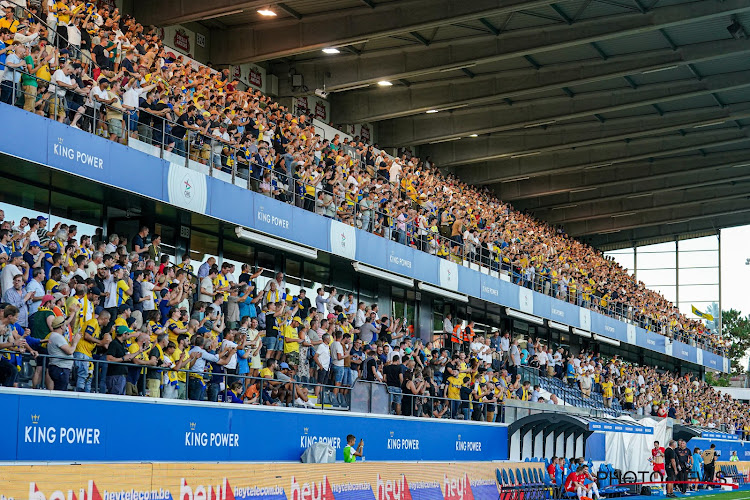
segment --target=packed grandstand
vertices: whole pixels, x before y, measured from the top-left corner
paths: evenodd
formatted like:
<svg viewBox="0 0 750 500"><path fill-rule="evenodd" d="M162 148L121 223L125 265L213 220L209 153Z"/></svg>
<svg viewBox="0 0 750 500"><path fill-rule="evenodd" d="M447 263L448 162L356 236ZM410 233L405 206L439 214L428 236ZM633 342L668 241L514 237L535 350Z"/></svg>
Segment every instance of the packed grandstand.
<svg viewBox="0 0 750 500"><path fill-rule="evenodd" d="M411 326L331 288L289 293L282 273L261 288L253 281L261 272L208 258L195 269L187 256L178 264L160 250L160 238L145 227L134 237L78 235L76 227L59 224L49 229L46 217L31 215L14 226L3 220L0 233L2 276L3 383L53 389L270 405L346 407L349 389L357 378L387 383L394 414L495 421L507 399L563 404L567 398L610 411L666 417L749 437L748 409L688 374L681 376L583 352L578 355L498 331L475 336L471 323L431 343L414 338ZM728 344L698 321L687 318L671 303L596 250L492 197L491 193L442 175L434 164L406 155L394 158L359 140L322 139L306 115L295 115L260 92L247 91L227 74L176 56L163 46L156 30L105 6L62 0L42 9L5 6L0 25L1 61L5 66L1 101L122 143L136 139L243 179L255 191L457 263L475 263L509 276L514 283L627 321L657 333L721 353ZM526 373L560 381L533 386Z"/></svg>
<svg viewBox="0 0 750 500"><path fill-rule="evenodd" d="M174 266L160 248L160 237L144 226L129 242L115 234L106 241L94 241L90 235L77 235L77 227L59 223L48 231L45 216L28 216L14 228L3 219L0 230L4 266L0 276L2 291L2 375L4 385L114 394L297 407L348 407L348 392L357 379L386 383L392 402L392 411L399 415L501 422L504 402L516 400L555 405L571 404L610 411L672 418L686 424L718 429L750 439L750 407L720 393L690 374L680 376L585 352L574 355L531 338L511 338L508 331L475 336L472 321L463 328L459 343L448 319L443 338L426 343L412 335L409 326L348 294L339 294L334 287L291 295L281 272L260 288L254 282L263 270L225 263L220 266L212 256L195 269L188 256Z"/></svg>
<svg viewBox="0 0 750 500"><path fill-rule="evenodd" d="M223 71L185 61L165 48L154 27L145 27L114 9L77 0L56 2L52 7L6 8L0 24L0 41L8 46L1 100L125 144L130 137L189 158L247 180L251 189L457 263L471 262L509 274L513 282L591 309L633 322L647 329L712 351L723 352L726 341L696 320L687 319L675 306L600 252L494 198L491 193L442 175L435 165L415 157L392 157L359 140L321 139L307 115L296 116L258 91L242 91L242 85Z"/></svg>

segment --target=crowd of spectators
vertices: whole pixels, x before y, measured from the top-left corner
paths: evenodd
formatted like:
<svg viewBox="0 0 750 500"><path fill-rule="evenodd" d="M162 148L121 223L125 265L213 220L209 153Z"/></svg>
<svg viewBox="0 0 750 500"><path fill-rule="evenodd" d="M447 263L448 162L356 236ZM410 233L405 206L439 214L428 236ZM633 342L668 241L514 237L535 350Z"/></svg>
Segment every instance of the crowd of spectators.
<svg viewBox="0 0 750 500"><path fill-rule="evenodd" d="M750 405L735 400L727 394L723 394L690 373L679 375L666 371L659 371L652 367L638 366L616 359L607 364L614 397L619 398L623 407L639 415L648 415L658 417L670 417L684 424L715 429L732 434L738 434L746 439L750 439Z"/></svg>
<svg viewBox="0 0 750 500"><path fill-rule="evenodd" d="M547 362L540 367L540 375L557 377L580 390L584 397L590 398L593 392L602 395L604 405L611 408L614 400L618 401L622 409L634 415L649 416L660 418L669 417L683 424L715 429L732 434L738 434L746 440L750 439L750 406L720 392L691 373L679 375L672 372L626 362L618 358L604 359L587 352L571 355L558 348L551 365ZM538 351L531 357L538 357Z"/></svg>
<svg viewBox="0 0 750 500"><path fill-rule="evenodd" d="M558 377L579 388L585 397L599 391L608 407L616 397L627 411L669 417L691 424L750 434L750 409L689 375L680 376L630 364L617 359L604 360L588 352L573 355L533 339L514 338L497 330L478 336L471 321L462 326L461 343L425 342L415 337L411 325L331 287L292 294L281 272L261 287L256 280L265 271L208 258L196 269L187 255L176 265L161 250L161 237L144 226L129 241L113 233L106 238L78 234L77 226L60 223L48 229L46 216L25 216L15 224L0 211L0 352L0 379L5 386L16 386L21 374L29 374L30 385L38 388L273 405L347 405L350 388L358 378L387 384L394 414L496 421L508 399L561 405L557 397L523 379L523 367L535 368L543 376ZM447 315L445 330L455 333Z"/></svg>
<svg viewBox="0 0 750 500"><path fill-rule="evenodd" d="M47 1L38 6L31 1L27 10L5 6L0 25L0 71L4 69L1 100L21 107L123 143L131 137L247 179L249 188L447 259L474 262L509 275L515 283L638 324L644 328L710 349L723 350L727 342L698 321L683 316L675 305L651 290L613 260L562 232L494 198L488 190L475 188L450 175L445 176L430 162L405 154L394 158L356 138L321 138L308 116L296 116L270 98L230 77L228 69L218 71L183 60L164 46L156 28L142 26L133 18L104 6L97 8L82 0Z"/></svg>

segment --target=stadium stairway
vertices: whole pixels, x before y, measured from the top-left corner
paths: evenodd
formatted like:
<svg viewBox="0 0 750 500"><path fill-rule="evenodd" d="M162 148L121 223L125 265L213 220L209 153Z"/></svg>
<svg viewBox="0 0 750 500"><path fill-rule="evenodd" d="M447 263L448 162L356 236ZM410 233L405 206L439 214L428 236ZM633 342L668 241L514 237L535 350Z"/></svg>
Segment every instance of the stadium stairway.
<svg viewBox="0 0 750 500"><path fill-rule="evenodd" d="M612 404L612 408L606 408L601 394L592 392L591 397L586 397L577 386L571 386L559 379L554 377L541 377L539 380L541 388L555 395L567 404L581 408L594 410L617 418L622 412L619 402L615 399Z"/></svg>

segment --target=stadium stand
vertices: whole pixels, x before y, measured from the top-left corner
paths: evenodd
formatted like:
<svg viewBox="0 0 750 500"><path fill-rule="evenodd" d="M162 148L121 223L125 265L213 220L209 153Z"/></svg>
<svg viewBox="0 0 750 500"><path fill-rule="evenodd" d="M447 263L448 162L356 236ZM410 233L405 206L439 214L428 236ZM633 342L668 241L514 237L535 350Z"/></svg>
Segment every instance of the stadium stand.
<svg viewBox="0 0 750 500"><path fill-rule="evenodd" d="M246 266L236 279L234 266L209 257L194 274L189 258L174 266L160 248L160 238L145 227L130 241L111 234L105 242L77 235L75 227L59 224L48 230L44 216L29 216L14 227L5 220L0 227L3 313L4 383L31 386L96 392L275 405L348 407L349 389L357 377L388 384L396 414L495 421L501 417L504 399L538 402L543 390L550 400L615 416L629 410L748 436L747 408L694 379L598 358L585 352L573 357L529 339L524 347L507 335L475 336L469 327L463 334L469 349L453 353L412 338L408 325L331 290L291 296L281 274L261 291L253 280L261 273ZM322 139L307 116L296 116L259 92L245 91L228 74L175 57L166 50L155 32L105 6L97 9L81 0L59 1L51 12L4 7L0 39L7 47L1 101L119 142L147 145L228 174L258 192L460 264L476 264L506 274L515 283L701 347L723 353L725 342L679 312L676 307L596 250L466 184L418 158L394 158L358 140ZM41 18L66 20L55 30Z"/></svg>
<svg viewBox="0 0 750 500"><path fill-rule="evenodd" d="M130 139L156 147L160 154L175 154L231 175L231 183L244 178L251 189L441 257L463 263L473 263L508 274L515 283L630 322L675 339L718 352L726 347L723 340L704 328L703 324L680 314L676 306L632 277L625 269L593 249L494 198L488 193L441 174L434 166L417 158L391 158L363 142L320 138L308 117L295 115L259 92L244 92L228 73L186 62L165 49L155 30L145 28L134 19L104 6L97 9L81 0L57 2L51 12L7 7L8 27L0 28L2 44L14 44L7 58L1 100L126 144ZM41 18L47 13L47 19L63 18L56 31Z"/></svg>
<svg viewBox="0 0 750 500"><path fill-rule="evenodd" d="M392 412L408 416L502 422L504 403L513 400L572 406L598 412L602 416L617 416L624 413L672 418L687 425L718 429L750 439L750 408L723 395L690 374L681 376L585 352L574 355L532 339L510 339L509 333L476 336L470 344L453 352L416 338L400 319L377 314L376 308L340 294L333 288L319 289L314 297L303 291L291 295L281 272L260 288L255 281L262 271L245 265L238 271L232 263L218 265L212 256L195 271L189 258L174 266L159 248L160 235L150 235L146 226L131 240L131 250L117 234L102 242L78 233L76 227L59 223L48 232L44 216L28 216L14 229L7 220L0 223L5 265L0 273L3 305L0 323L6 355L0 359L4 384L51 389L297 407L318 406L348 409L351 385L358 379L386 383L392 398Z"/></svg>

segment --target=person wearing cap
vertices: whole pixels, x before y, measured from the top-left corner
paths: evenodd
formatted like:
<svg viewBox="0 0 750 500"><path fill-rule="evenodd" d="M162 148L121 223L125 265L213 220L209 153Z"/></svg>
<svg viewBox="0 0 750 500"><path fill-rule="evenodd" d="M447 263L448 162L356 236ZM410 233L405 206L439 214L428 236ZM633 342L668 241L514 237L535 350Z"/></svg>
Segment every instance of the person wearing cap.
<svg viewBox="0 0 750 500"><path fill-rule="evenodd" d="M30 241L26 250L23 254L23 259L28 265L30 269L42 268L42 263L43 253L41 248L41 244L37 241ZM32 234L36 234L34 231Z"/></svg>
<svg viewBox="0 0 750 500"><path fill-rule="evenodd" d="M13 287L14 276L21 275L24 283L28 280L29 265L23 260L23 254L20 252L11 252L11 253L7 262L0 273L0 287L2 294Z"/></svg>
<svg viewBox="0 0 750 500"><path fill-rule="evenodd" d="M133 294L132 282L126 274L125 269L121 265L116 265L112 268L112 272L116 281L115 293L116 295L116 301L115 305L119 307L129 302L131 297Z"/></svg>
<svg viewBox="0 0 750 500"><path fill-rule="evenodd" d="M108 365L106 377L106 386L108 394L124 395L126 386L126 376L128 372L128 367L121 363L129 363L141 352L140 350L136 353L130 353L125 343L125 337L130 331L128 327L120 325L115 327L114 338L109 345L106 354L106 360L112 364Z"/></svg>
<svg viewBox="0 0 750 500"><path fill-rule="evenodd" d="M91 363L94 357L94 349L97 347L106 347L109 340L102 335L102 328L108 324L110 319L110 315L108 311L102 310L97 317L89 319L83 326L81 335L82 337L77 346L73 355L75 359L75 365L77 373L76 386L76 392L91 392L91 385L93 377L93 371L89 368L97 369L97 366Z"/></svg>
<svg viewBox="0 0 750 500"><path fill-rule="evenodd" d="M36 232L39 241L43 248L46 247L49 241L48 231L46 228L48 222L48 218L42 215L38 215L37 218L38 224L38 228Z"/></svg>
<svg viewBox="0 0 750 500"><path fill-rule="evenodd" d="M51 326L51 331L48 339L47 350L50 357L48 363L48 370L53 383L53 390L67 391L70 378L70 373L74 363L74 353L81 338L81 333L75 333L70 344L67 339L63 334L64 330L67 326L66 317L60 316L53 318Z"/></svg>

